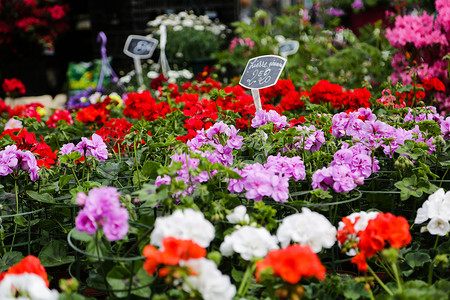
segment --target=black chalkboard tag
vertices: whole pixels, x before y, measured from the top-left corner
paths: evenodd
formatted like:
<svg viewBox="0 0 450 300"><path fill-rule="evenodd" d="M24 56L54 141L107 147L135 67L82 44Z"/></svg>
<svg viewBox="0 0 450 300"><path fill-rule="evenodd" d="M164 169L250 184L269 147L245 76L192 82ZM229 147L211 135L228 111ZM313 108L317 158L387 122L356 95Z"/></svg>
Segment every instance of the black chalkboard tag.
<svg viewBox="0 0 450 300"><path fill-rule="evenodd" d="M279 52L281 56L286 57L289 55L295 54L298 51L299 47L299 42L294 40L289 40L282 42L279 46Z"/></svg>
<svg viewBox="0 0 450 300"><path fill-rule="evenodd" d="M150 37L135 35L129 35L126 41L123 52L127 55L133 58L145 59L151 57L158 43L158 40Z"/></svg>
<svg viewBox="0 0 450 300"><path fill-rule="evenodd" d="M246 88L251 89L252 95L254 99L256 110L261 110L262 108L260 100L259 89L265 88L270 86L275 85L286 63L286 58L274 55L264 55L266 56L261 56L250 59L247 64L239 83L242 86Z"/></svg>

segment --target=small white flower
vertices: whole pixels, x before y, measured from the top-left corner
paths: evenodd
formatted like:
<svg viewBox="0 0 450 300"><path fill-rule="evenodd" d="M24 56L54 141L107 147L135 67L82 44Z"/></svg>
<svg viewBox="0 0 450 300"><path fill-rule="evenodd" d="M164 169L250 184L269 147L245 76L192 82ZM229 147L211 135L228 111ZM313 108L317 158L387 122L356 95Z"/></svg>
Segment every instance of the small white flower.
<svg viewBox="0 0 450 300"><path fill-rule="evenodd" d="M183 27L180 25L175 26L173 27L173 31L179 31L183 30Z"/></svg>
<svg viewBox="0 0 450 300"><path fill-rule="evenodd" d="M89 102L92 104L94 104L98 102L101 96L101 93L100 92L97 92L93 93L93 94L89 96Z"/></svg>
<svg viewBox="0 0 450 300"><path fill-rule="evenodd" d="M427 226L428 232L433 235L445 236L449 231L450 233L450 225L449 221L444 219L440 217L435 217L430 220L430 221Z"/></svg>
<svg viewBox="0 0 450 300"><path fill-rule="evenodd" d="M283 219L282 223L277 230L277 237L283 248L287 247L290 243L292 241L305 245L309 245L315 253L321 252L322 248L331 248L336 241L336 235L337 231L335 227L331 224L327 218L320 214L312 211L307 208L302 208L302 213L293 214Z"/></svg>
<svg viewBox="0 0 450 300"><path fill-rule="evenodd" d="M180 71L180 75L183 77L187 79L191 79L193 76L193 74L189 71L190 70L184 69Z"/></svg>
<svg viewBox="0 0 450 300"><path fill-rule="evenodd" d="M198 31L202 31L206 28L202 25L194 25L194 29Z"/></svg>
<svg viewBox="0 0 450 300"><path fill-rule="evenodd" d="M241 255L244 260L249 260L256 258L265 257L270 250L278 249L277 241L275 237L271 236L267 229L263 228L257 228L248 226L244 226L229 235L225 236L225 239L220 248L221 253L226 256L230 256L235 252Z"/></svg>
<svg viewBox="0 0 450 300"><path fill-rule="evenodd" d="M191 27L195 24L194 23L191 19L184 19L181 24L183 25L181 26L187 27Z"/></svg>
<svg viewBox="0 0 450 300"><path fill-rule="evenodd" d="M150 71L147 73L147 77L151 79L154 79L158 77L160 75L156 72L154 71Z"/></svg>
<svg viewBox="0 0 450 300"><path fill-rule="evenodd" d="M171 70L170 72L169 70L167 74L169 78L175 78L175 79L180 77L179 73L176 71Z"/></svg>
<svg viewBox="0 0 450 300"><path fill-rule="evenodd" d="M21 121L13 118L10 118L5 125L4 130L10 129L23 128L22 123Z"/></svg>
<svg viewBox="0 0 450 300"><path fill-rule="evenodd" d="M204 248L208 247L210 243L215 237L215 231L214 227L210 222L206 220L201 212L197 212L192 209L187 209L183 210L177 210L171 215L157 218L155 222L155 227L151 235L151 245L162 246L162 240L166 237L171 237L188 240L192 240Z"/></svg>
<svg viewBox="0 0 450 300"><path fill-rule="evenodd" d="M216 264L212 261L204 258L194 259L186 261L181 261L179 264L187 266L197 274L196 276L189 276L185 278L185 282L182 286L184 291L191 292L191 288L196 289L201 294L203 299L208 300L217 300L215 299L232 300L236 293L236 289L234 285L232 285L230 279L227 275L223 275L217 268Z"/></svg>
<svg viewBox="0 0 450 300"><path fill-rule="evenodd" d="M249 224L249 216L247 213L246 207L242 205L235 207L233 211L233 212L227 215L226 217L229 222L233 224Z"/></svg>
<svg viewBox="0 0 450 300"><path fill-rule="evenodd" d="M39 276L35 274L29 273L24 273L20 274L10 274L6 275L0 283L0 299L5 300L21 299L23 300L27 299L32 300L57 300L59 297L59 293L55 290L50 290L46 285L43 279Z"/></svg>

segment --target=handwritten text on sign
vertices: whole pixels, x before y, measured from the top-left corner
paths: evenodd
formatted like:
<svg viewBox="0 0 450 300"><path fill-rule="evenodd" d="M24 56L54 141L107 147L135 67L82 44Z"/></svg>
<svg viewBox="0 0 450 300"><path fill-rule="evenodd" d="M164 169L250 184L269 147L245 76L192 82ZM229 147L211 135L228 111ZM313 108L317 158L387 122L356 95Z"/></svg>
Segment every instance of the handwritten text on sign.
<svg viewBox="0 0 450 300"><path fill-rule="evenodd" d="M124 48L124 53L129 56L143 59L151 57L158 43L158 40L148 37L136 35L130 35L127 39Z"/></svg>
<svg viewBox="0 0 450 300"><path fill-rule="evenodd" d="M285 58L273 55L267 55L263 56L260 56L249 60L239 83L242 86L249 89L258 89L265 88L270 86L275 85L286 63L286 59Z"/></svg>

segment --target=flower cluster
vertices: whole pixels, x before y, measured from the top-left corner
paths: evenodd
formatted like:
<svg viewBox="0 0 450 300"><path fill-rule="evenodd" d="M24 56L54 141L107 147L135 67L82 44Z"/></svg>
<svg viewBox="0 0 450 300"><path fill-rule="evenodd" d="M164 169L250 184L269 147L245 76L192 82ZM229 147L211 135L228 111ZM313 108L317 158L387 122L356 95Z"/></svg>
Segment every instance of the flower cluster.
<svg viewBox="0 0 450 300"><path fill-rule="evenodd" d="M68 25L65 19L70 6L32 0L23 1L4 0L1 5L0 18L0 44L8 45L9 51L17 52L19 48L29 48L33 49L35 45L41 45L41 49L54 50L54 42L59 35L68 29ZM24 47L24 41L26 46Z"/></svg>
<svg viewBox="0 0 450 300"><path fill-rule="evenodd" d="M55 300L59 299L59 293L55 290L49 290L49 283L46 270L41 264L39 259L35 256L29 255L13 266L8 269L7 271L0 274L0 299L16 299L18 296L20 299Z"/></svg>
<svg viewBox="0 0 450 300"><path fill-rule="evenodd" d="M334 158L329 167L324 167L314 172L312 176L312 187L316 189L320 188L325 191L331 188L338 193L343 192L347 193L356 188L358 184L361 185L364 183L364 179L370 177L371 174L376 172L379 170L378 161L372 158L367 147L360 143L358 143L350 147L347 143L343 143L342 147L333 156Z"/></svg>
<svg viewBox="0 0 450 300"><path fill-rule="evenodd" d="M197 131L197 136L185 144L195 153L199 153L203 156L206 156L210 162L223 164L225 166L231 166L233 163L233 155L232 153L233 149L241 149L243 137L238 134L238 130L233 125L229 126L221 121L221 122L216 123L206 131L204 129ZM212 146L213 152L207 149Z"/></svg>
<svg viewBox="0 0 450 300"><path fill-rule="evenodd" d="M431 195L429 197L417 211L417 215L414 222L416 224L420 224L426 221L430 220L424 228L426 230L433 235L445 236L450 230L450 192L446 192L441 188Z"/></svg>
<svg viewBox="0 0 450 300"><path fill-rule="evenodd" d="M221 253L225 256L230 256L236 252L245 260L249 261L255 258L265 257L270 250L278 249L277 239L274 237L263 227L259 228L248 226L243 226L229 235L226 235L224 241L220 246Z"/></svg>
<svg viewBox="0 0 450 300"><path fill-rule="evenodd" d="M130 129L133 124L128 122L125 118L116 119L112 118L107 121L96 133L103 139L105 143L111 144L111 148L116 152L118 152L119 148L125 140L125 136L130 133Z"/></svg>
<svg viewBox="0 0 450 300"><path fill-rule="evenodd" d="M171 185L172 180L181 181L186 184L186 190L177 192L174 196L173 194L172 197L176 198L180 195L186 196L192 194L199 183L207 182L210 178L210 176L214 175L216 171L212 170L211 172L203 171L194 176L192 173L192 170L197 170L200 163L200 158L193 158L189 155L184 153L178 154L176 153L171 156L171 164L168 166L171 167L175 163L181 163L180 169L176 171L176 177L172 179L169 175L160 176L156 177L155 186L158 187L162 185Z"/></svg>
<svg viewBox="0 0 450 300"><path fill-rule="evenodd" d="M366 108L371 105L369 101L371 97L371 93L365 88L348 91L344 91L342 87L337 84L333 84L326 80L320 80L317 84L312 87L309 95L311 103L317 104L321 103L325 104L330 103L333 108L357 109L361 108Z"/></svg>
<svg viewBox="0 0 450 300"><path fill-rule="evenodd" d="M68 110L62 110L56 109L53 115L49 117L48 122L47 120L46 125L50 128L56 128L59 121L64 121L69 125L73 124L73 119L71 115Z"/></svg>
<svg viewBox="0 0 450 300"><path fill-rule="evenodd" d="M206 256L206 250L191 240L183 240L172 237L165 237L162 241L161 250L157 250L153 245L147 245L144 247L143 254L146 258L143 268L149 275L153 275L154 273L160 265L165 265L165 267L159 270L158 275L162 277L170 273L170 266L175 266L179 265L180 261L185 260L202 258Z"/></svg>
<svg viewBox="0 0 450 300"><path fill-rule="evenodd" d="M67 155L75 151L76 151L83 155L87 157L91 156L100 161L104 161L108 158L108 154L107 147L103 140L101 136L95 133L94 133L90 139L86 138L87 137L82 137L80 142L76 146L72 143L64 144L60 150L60 154Z"/></svg>
<svg viewBox="0 0 450 300"><path fill-rule="evenodd" d="M88 106L81 109L77 112L76 120L80 122L87 123L95 123L98 125L104 124L107 120L109 116L110 111L109 106L111 99L106 97L105 100L97 103L91 104Z"/></svg>
<svg viewBox="0 0 450 300"><path fill-rule="evenodd" d="M13 95L11 96L20 95L24 95L26 92L24 84L18 79L16 78L7 79L5 78L3 83L2 86L4 92L8 95Z"/></svg>
<svg viewBox="0 0 450 300"><path fill-rule="evenodd" d="M341 249L346 252L347 255L352 256L356 255L355 249L357 248L359 240L359 234L366 229L368 224L369 220L376 218L379 212L368 212L362 211L353 213L346 217L342 218L342 221L339 222L337 237L338 243Z"/></svg>
<svg viewBox="0 0 450 300"><path fill-rule="evenodd" d="M287 125L287 118L286 116L282 116L275 111L271 110L268 112L262 110L255 112L255 116L252 120L251 125L253 128L257 128L265 125L269 122L273 123L276 129L280 129L286 127Z"/></svg>
<svg viewBox="0 0 450 300"><path fill-rule="evenodd" d="M316 254L307 246L303 246L297 244L281 249L270 251L264 259L256 262L256 271L255 276L258 281L262 281L262 274L269 268L274 277L280 277L287 282L292 284L296 284L303 278L310 278L314 277L321 280L325 280L325 268Z"/></svg>
<svg viewBox="0 0 450 300"><path fill-rule="evenodd" d="M253 48L255 44L250 38L243 38L245 39L239 38L235 38L230 42L229 49L230 53L233 53L235 47L237 46L246 48L249 50Z"/></svg>
<svg viewBox="0 0 450 300"><path fill-rule="evenodd" d="M292 148L292 149L309 150L313 152L319 151L322 145L325 141L325 137L323 131L320 129L316 129L315 125L306 126L302 126L300 125L296 127L297 131L300 136L295 136L294 138L296 141L294 145L288 145L282 150L287 151Z"/></svg>
<svg viewBox="0 0 450 300"><path fill-rule="evenodd" d="M389 213L378 213L376 218L369 220L365 229L357 232L353 229L359 237L357 252L359 252L352 258L351 262L356 264L359 270L364 271L368 269L367 259L373 256L383 249L388 245L394 248L398 249L407 245L411 242L411 235L409 231L409 225L407 221L404 217L397 217Z"/></svg>
<svg viewBox="0 0 450 300"><path fill-rule="evenodd" d="M129 215L127 210L121 206L119 192L113 187L92 188L87 195L81 191L77 195L77 204L84 208L78 212L75 222L77 230L85 232L89 234L93 234L101 228L109 241L115 241L120 240L128 233L129 227L128 223Z"/></svg>
<svg viewBox="0 0 450 300"><path fill-rule="evenodd" d="M169 216L162 217L158 217L155 222L154 229L151 235L150 244L161 247L162 245L162 240L167 237L172 237L185 240L191 240L202 247L206 248L214 238L215 234L214 226L208 221L205 218L201 212L197 212L192 209L187 209L183 210L177 210Z"/></svg>
<svg viewBox="0 0 450 300"><path fill-rule="evenodd" d="M36 181L39 177L38 173L40 169L37 164L36 158L32 152L19 150L16 145L10 145L0 152L0 176L6 176L15 172L15 171L22 170L28 171L31 180Z"/></svg>
<svg viewBox="0 0 450 300"><path fill-rule="evenodd" d="M312 211L310 209L303 207L301 213L298 213L285 217L282 222L277 231L277 238L283 248L287 247L291 241L303 245L308 245L316 253L320 252L324 248L330 248L336 243L336 229L327 218L320 214Z"/></svg>
<svg viewBox="0 0 450 300"><path fill-rule="evenodd" d="M204 300L214 300L219 299L228 300L232 300L236 293L236 287L231 282L229 276L222 274L213 261L203 258L199 259L193 259L186 261L181 261L180 265L189 267L195 275L187 276L184 280L182 287L184 291L191 292L193 288L198 291Z"/></svg>
<svg viewBox="0 0 450 300"><path fill-rule="evenodd" d="M127 99L125 101L126 106L123 111L124 115L131 118L138 119L144 119L150 121L156 120L159 116L160 117L164 118L165 115L171 111L171 109L168 103L163 101L157 103L149 91L144 91L141 93L131 93L127 95Z"/></svg>
<svg viewBox="0 0 450 300"><path fill-rule="evenodd" d="M305 178L306 174L304 164L300 157L284 157L279 154L276 156L269 156L266 164L262 165L258 163L246 165L242 170L234 169L243 179L229 179L228 191L232 193L241 193L245 190L247 199L251 199L257 201L261 201L264 196L270 197L279 202L285 202L289 196L289 179L292 178L297 181Z"/></svg>

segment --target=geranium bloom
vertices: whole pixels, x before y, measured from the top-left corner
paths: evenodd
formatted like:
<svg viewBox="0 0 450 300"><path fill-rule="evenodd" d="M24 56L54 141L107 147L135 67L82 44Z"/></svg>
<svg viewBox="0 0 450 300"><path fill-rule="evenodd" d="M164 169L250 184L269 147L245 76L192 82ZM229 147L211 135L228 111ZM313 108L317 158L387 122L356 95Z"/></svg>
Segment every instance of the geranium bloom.
<svg viewBox="0 0 450 300"><path fill-rule="evenodd" d="M22 123L21 121L13 118L12 118L8 120L8 121L5 125L4 129L6 130L11 129L18 129L23 128Z"/></svg>
<svg viewBox="0 0 450 300"><path fill-rule="evenodd" d="M258 281L260 281L262 272L269 268L273 271L273 276L280 277L287 282L294 284L299 282L303 278L310 278L315 277L321 280L325 280L325 268L321 263L317 255L311 250L309 246L302 246L297 244L295 245L291 245L283 249L270 251L264 259L256 262L256 271L255 276Z"/></svg>
<svg viewBox="0 0 450 300"><path fill-rule="evenodd" d="M429 197L417 211L417 215L414 222L416 224L420 224L428 220L430 220L426 228L430 234L444 236L450 231L450 192L446 192L441 188L431 195Z"/></svg>
<svg viewBox="0 0 450 300"><path fill-rule="evenodd" d="M309 245L315 253L321 252L322 248L331 248L336 241L336 229L327 218L320 214L312 211L307 208L303 207L301 213L294 214L284 218L277 231L277 237L283 248L289 245L291 241L305 245Z"/></svg>
<svg viewBox="0 0 450 300"><path fill-rule="evenodd" d="M73 124L73 119L69 112L70 111L56 109L53 115L49 117L48 122L47 120L46 125L50 128L56 128L57 126L57 122L62 120L66 122L69 125Z"/></svg>
<svg viewBox="0 0 450 300"><path fill-rule="evenodd" d="M359 253L352 258L351 262L357 264L359 270L366 271L368 267L366 259L372 257L378 252L384 249L386 245L390 245L390 246L398 249L407 245L411 242L411 235L409 231L409 225L407 221L404 217L397 217L389 213L379 213L376 218L369 220L367 227L359 233L359 240L358 245Z"/></svg>
<svg viewBox="0 0 450 300"><path fill-rule="evenodd" d="M73 143L69 143L62 146L60 152L62 154L69 154L74 151L78 151L82 155L88 156L92 156L96 159L100 161L105 161L108 157L108 153L106 144L103 141L102 137L95 133L91 136L91 140L83 136L80 141L75 147Z"/></svg>
<svg viewBox="0 0 450 300"><path fill-rule="evenodd" d="M162 240L162 246L159 251L152 245L146 245L142 253L147 259L143 266L147 273L151 275L154 273L159 265L169 265L174 266L179 264L183 260L196 259L206 257L206 250L191 240L182 240L171 237L167 237Z"/></svg>
<svg viewBox="0 0 450 300"><path fill-rule="evenodd" d="M31 180L36 181L39 177L38 173L40 169L37 164L36 159L32 152L26 151L18 150L16 145L10 145L0 152L0 176L7 176L15 171L22 170L28 171Z"/></svg>
<svg viewBox="0 0 450 300"><path fill-rule="evenodd" d="M177 210L171 215L163 217L158 217L155 222L155 226L151 235L150 244L158 246L162 246L162 240L166 237L172 237L187 240L191 240L201 246L206 248L214 238L215 234L214 226L208 221L206 220L201 212L197 212L192 209L188 209L182 210Z"/></svg>
<svg viewBox="0 0 450 300"><path fill-rule="evenodd" d="M80 193L76 196L84 199L76 202L81 204L84 203L84 207L77 215L75 222L77 230L85 232L89 234L93 234L100 228L102 228L108 241L114 241L122 239L128 232L129 228L128 222L129 216L128 212L125 208L121 207L120 200L120 193L113 187L92 188L87 196L83 193Z"/></svg>
<svg viewBox="0 0 450 300"><path fill-rule="evenodd" d="M25 87L24 85L19 79L15 78L7 79L5 77L2 87L5 93L16 93L20 95L22 95L26 93Z"/></svg>
<svg viewBox="0 0 450 300"><path fill-rule="evenodd" d="M213 261L203 258L198 259L193 259L186 261L182 261L179 265L188 267L195 275L188 276L182 280L184 281L182 287L185 292L191 292L193 288L198 291L204 300L216 300L218 299L229 300L233 299L236 293L236 287L232 285L230 279L227 275L223 275L217 268L217 266Z"/></svg>
<svg viewBox="0 0 450 300"><path fill-rule="evenodd" d="M248 224L249 222L249 215L247 214L247 210L245 206L241 205L235 207L232 213L228 214L226 217L229 222L235 224Z"/></svg>
<svg viewBox="0 0 450 300"><path fill-rule="evenodd" d="M223 243L221 244L220 249L221 253L226 256L231 256L234 252L239 253L244 260L250 260L254 258L264 257L270 250L278 249L276 238L270 235L270 233L264 228L258 228L247 226L243 226L229 235L226 235Z"/></svg>

